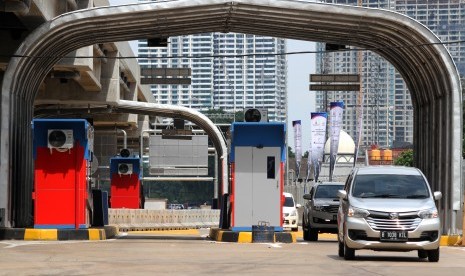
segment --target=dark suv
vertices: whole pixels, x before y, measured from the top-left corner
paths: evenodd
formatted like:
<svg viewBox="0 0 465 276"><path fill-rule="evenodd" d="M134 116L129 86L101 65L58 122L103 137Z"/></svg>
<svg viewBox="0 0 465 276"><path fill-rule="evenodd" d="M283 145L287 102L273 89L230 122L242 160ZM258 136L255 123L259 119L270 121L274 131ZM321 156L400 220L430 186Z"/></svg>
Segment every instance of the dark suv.
<svg viewBox="0 0 465 276"><path fill-rule="evenodd" d="M311 189L309 193L303 196L304 199L308 200L304 206L302 221L303 235L304 240L309 241L318 241L318 233L337 233L337 214L339 206L338 190L344 189L344 183L336 182L317 182Z"/></svg>

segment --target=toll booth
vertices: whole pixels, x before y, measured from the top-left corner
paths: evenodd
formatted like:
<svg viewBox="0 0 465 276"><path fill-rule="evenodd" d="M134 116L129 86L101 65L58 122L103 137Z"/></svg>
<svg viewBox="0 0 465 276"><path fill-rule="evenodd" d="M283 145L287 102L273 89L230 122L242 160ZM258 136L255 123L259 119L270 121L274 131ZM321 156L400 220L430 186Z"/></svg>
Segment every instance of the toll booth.
<svg viewBox="0 0 465 276"><path fill-rule="evenodd" d="M127 208L136 209L143 208L144 199L143 190L140 177L141 173L140 158L136 157L128 157L118 156L110 159L110 175L111 179L110 196L110 208Z"/></svg>
<svg viewBox="0 0 465 276"><path fill-rule="evenodd" d="M35 119L32 122L33 136L34 180L34 190L32 196L34 203L34 228L55 228L59 229L76 228L86 228L90 226L91 203L90 176L93 146L93 128L86 119Z"/></svg>
<svg viewBox="0 0 465 276"><path fill-rule="evenodd" d="M232 231L252 231L252 226L266 223L276 231L282 231L283 218L282 214L284 178L284 167L286 155L285 142L285 123L247 122L236 122L231 125L231 145L230 158L231 180L231 193L229 198L231 211L230 223Z"/></svg>

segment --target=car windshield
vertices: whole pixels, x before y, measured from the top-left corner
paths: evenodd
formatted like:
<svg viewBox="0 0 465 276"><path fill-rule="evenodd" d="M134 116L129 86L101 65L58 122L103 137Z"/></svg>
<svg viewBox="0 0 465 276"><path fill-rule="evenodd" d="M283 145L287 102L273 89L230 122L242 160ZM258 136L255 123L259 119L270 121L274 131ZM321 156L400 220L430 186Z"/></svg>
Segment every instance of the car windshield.
<svg viewBox="0 0 465 276"><path fill-rule="evenodd" d="M284 207L294 207L294 201L292 197L285 197Z"/></svg>
<svg viewBox="0 0 465 276"><path fill-rule="evenodd" d="M338 198L337 194L338 190L341 190L345 187L342 185L319 185L316 190L316 192L314 198Z"/></svg>
<svg viewBox="0 0 465 276"><path fill-rule="evenodd" d="M429 192L426 185L427 185L424 179L421 175L405 175L383 174L374 174L372 175L360 175L356 176L353 187L352 195L355 197L366 198L399 198L422 199L429 197Z"/></svg>

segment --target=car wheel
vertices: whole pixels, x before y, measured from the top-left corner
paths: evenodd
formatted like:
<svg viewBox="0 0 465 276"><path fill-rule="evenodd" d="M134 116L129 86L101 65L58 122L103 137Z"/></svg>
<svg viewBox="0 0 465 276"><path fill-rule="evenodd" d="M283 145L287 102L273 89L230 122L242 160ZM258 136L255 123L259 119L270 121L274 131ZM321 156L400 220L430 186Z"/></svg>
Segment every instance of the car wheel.
<svg viewBox="0 0 465 276"><path fill-rule="evenodd" d="M305 241L309 241L310 240L309 238L309 234L308 227L305 223L305 220L303 216L302 221L303 237L303 238Z"/></svg>
<svg viewBox="0 0 465 276"><path fill-rule="evenodd" d="M422 259L427 258L428 256L428 255L427 251L423 250L418 250L418 257Z"/></svg>
<svg viewBox="0 0 465 276"><path fill-rule="evenodd" d="M439 260L440 253L439 246L438 248L433 250L429 250L427 251L428 259L429 262L438 262Z"/></svg>
<svg viewBox="0 0 465 276"><path fill-rule="evenodd" d="M317 241L318 239L318 229L312 228L310 228L309 231L309 241Z"/></svg>
<svg viewBox="0 0 465 276"><path fill-rule="evenodd" d="M344 242L344 259L347 260L353 260L355 257L355 249L349 248Z"/></svg>
<svg viewBox="0 0 465 276"><path fill-rule="evenodd" d="M344 257L344 243L340 241L339 240L338 238L338 256L340 257Z"/></svg>

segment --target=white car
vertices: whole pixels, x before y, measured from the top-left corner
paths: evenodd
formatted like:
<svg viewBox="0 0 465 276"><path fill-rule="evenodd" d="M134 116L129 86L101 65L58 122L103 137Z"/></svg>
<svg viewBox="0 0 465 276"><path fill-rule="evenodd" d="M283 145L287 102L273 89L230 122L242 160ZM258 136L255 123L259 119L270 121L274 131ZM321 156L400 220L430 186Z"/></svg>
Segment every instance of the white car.
<svg viewBox="0 0 465 276"><path fill-rule="evenodd" d="M299 208L302 206L299 204L295 204L295 202L292 194L290 193L283 193L285 200L284 199L283 212L283 228L286 229L292 229L292 231L298 231L298 220L299 222L297 208Z"/></svg>
<svg viewBox="0 0 465 276"><path fill-rule="evenodd" d="M339 246L338 255L347 260L354 259L356 250L365 249L380 251L407 251L418 250L418 258L427 258L431 262L438 262L439 258L441 230L441 225L438 211L434 201L442 198L442 192L432 192L426 178L420 170L412 167L391 167L369 166L354 169L347 179L344 190L337 191L341 201L338 214L338 236Z"/></svg>

